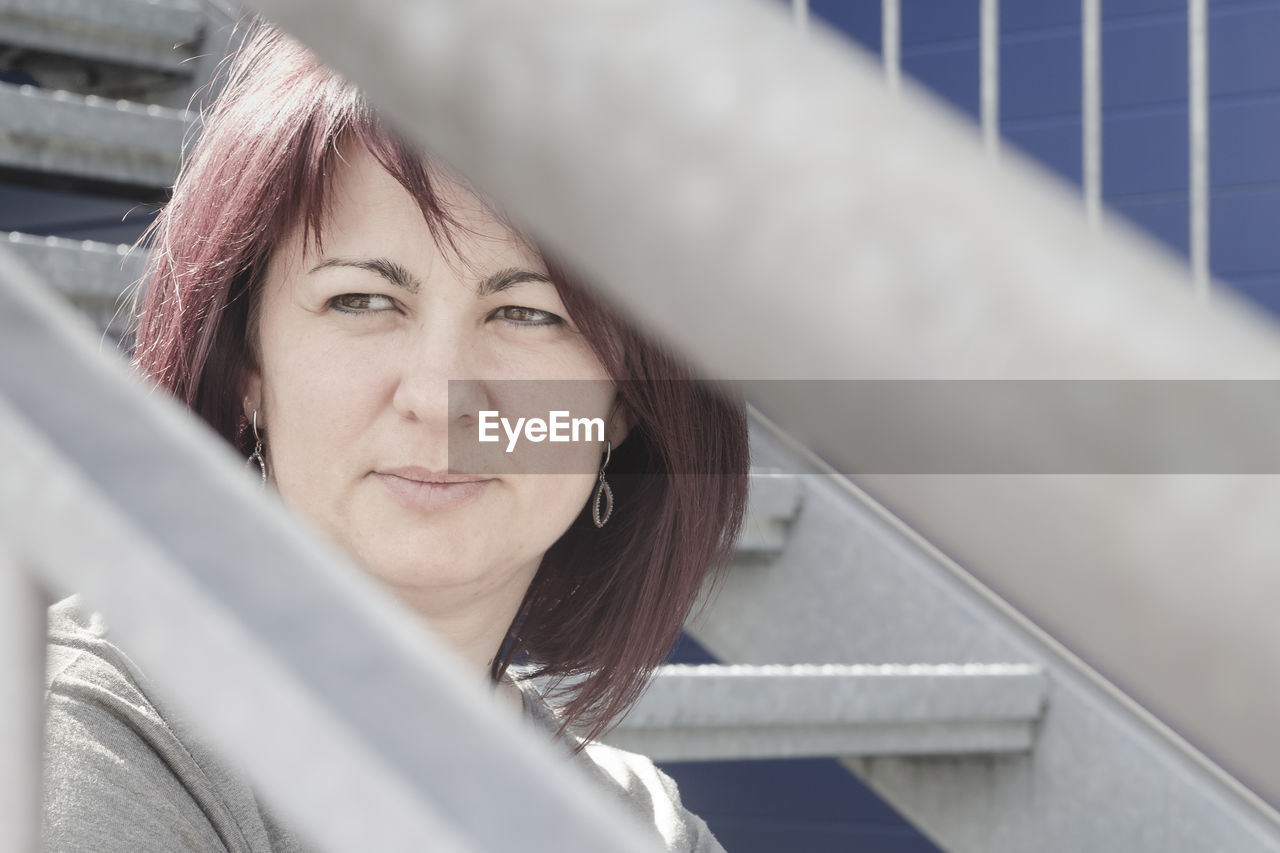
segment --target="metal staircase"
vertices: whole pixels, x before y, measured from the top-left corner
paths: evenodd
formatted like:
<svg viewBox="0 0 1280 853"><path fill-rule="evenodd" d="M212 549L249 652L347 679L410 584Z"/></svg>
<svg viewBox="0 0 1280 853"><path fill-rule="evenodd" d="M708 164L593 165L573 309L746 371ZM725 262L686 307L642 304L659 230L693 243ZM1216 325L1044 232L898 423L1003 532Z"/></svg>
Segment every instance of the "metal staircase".
<svg viewBox="0 0 1280 853"><path fill-rule="evenodd" d="M754 472L747 524L734 565L689 631L725 665L666 667L609 741L663 760L836 757L948 851L1081 850L1280 850L1251 795L851 484L797 450L758 416L753 421ZM9 242L60 293L107 330L120 294L141 271L137 252L120 268L125 248L10 235Z"/></svg>
<svg viewBox="0 0 1280 853"><path fill-rule="evenodd" d="M175 176L182 143L193 114L188 112L194 93L209 80L233 36L230 17L217 6L193 0L0 0L0 155L0 173L7 179L43 186L116 194L147 200L160 199Z"/></svg>
<svg viewBox="0 0 1280 853"><path fill-rule="evenodd" d="M618 744L667 760L823 756L838 757L946 849L959 851L1194 850L1280 850L1280 835L1269 808L850 483L796 448L768 422L756 417L750 518L733 568L689 631L727 665L667 668L611 738ZM190 98L207 80L230 39L227 15L195 0L0 0L0 68L13 83L0 83L0 174L32 184L158 199L173 180L184 137L191 129ZM142 257L124 247L8 233L0 240L97 326L116 337L123 333L119 299L141 275Z"/></svg>
<svg viewBox="0 0 1280 853"><path fill-rule="evenodd" d="M127 333L128 315L126 303L134 285L142 278L144 257L140 252L131 252L128 245L35 236L18 232L0 233L0 242L28 265L44 281L66 299L100 329L115 340L119 340Z"/></svg>
<svg viewBox="0 0 1280 853"><path fill-rule="evenodd" d="M196 114L188 109L199 90L207 85L234 37L232 11L214 3L193 0L0 0L0 181L51 189L119 196L143 202L162 201L176 176L181 150ZM121 337L125 324L120 297L126 286L141 278L142 256L128 254L128 247L10 232L2 236L8 247L115 339Z"/></svg>
<svg viewBox="0 0 1280 853"><path fill-rule="evenodd" d="M772 755L806 755L804 739L789 736L790 719L802 718L831 738L844 712L847 740L830 752L945 849L958 851L1201 850L1280 850L1270 809L1121 692L851 483L757 419L753 450L756 462L794 472L804 491L802 508L790 526L787 546L774 559L740 561L691 631L718 658L777 672L780 683L751 699L707 706L722 715L739 708L742 716L721 722L750 755L754 743L770 743ZM813 663L845 664L864 661L917 664L895 670L858 670L808 693L805 711L770 693L814 670ZM774 712L757 738L750 728L763 708ZM709 687L696 693L723 701L730 691ZM673 689L660 687L654 698L658 714ZM865 736L880 726L888 731L883 740ZM724 741L726 730L717 730L707 739ZM680 712L667 711L667 720L681 721Z"/></svg>
<svg viewBox="0 0 1280 853"><path fill-rule="evenodd" d="M109 97L148 100L162 89L180 97L186 80L196 73L191 61L199 58L208 21L205 4L191 0L61 0L52 3L39 0L5 0L0 5L0 30L10 54L6 64L20 67L41 78L41 86L66 89ZM186 104L170 102L172 107ZM16 59L14 53L26 54Z"/></svg>

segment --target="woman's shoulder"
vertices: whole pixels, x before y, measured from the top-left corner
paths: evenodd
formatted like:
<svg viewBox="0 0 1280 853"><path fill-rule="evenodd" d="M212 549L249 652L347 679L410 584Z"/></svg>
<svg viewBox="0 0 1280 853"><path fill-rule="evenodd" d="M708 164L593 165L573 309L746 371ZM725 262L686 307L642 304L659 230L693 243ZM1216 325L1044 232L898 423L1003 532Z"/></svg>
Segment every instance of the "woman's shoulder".
<svg viewBox="0 0 1280 853"><path fill-rule="evenodd" d="M199 739L186 731L146 682L141 672L109 637L108 625L74 596L54 604L48 612L43 810L43 835L45 850L148 851L274 851L298 849L293 841L266 817L245 778L221 765Z"/></svg>
<svg viewBox="0 0 1280 853"><path fill-rule="evenodd" d="M584 745L573 759L601 789L612 794L644 824L653 828L668 851L683 853L723 853L723 849L701 818L684 807L675 781L657 767L648 757L599 742L591 742ZM526 713L537 727L554 735L560 726L554 709L532 680L516 678L525 702Z"/></svg>
<svg viewBox="0 0 1280 853"><path fill-rule="evenodd" d="M108 629L101 615L86 608L77 594L53 604L47 611L46 694L48 699L94 699L118 710L128 718L153 718L158 713L145 694L138 669L108 637Z"/></svg>
<svg viewBox="0 0 1280 853"><path fill-rule="evenodd" d="M723 853L723 849L715 839L703 820L683 806L675 780L655 766L650 758L601 743L588 743L579 754L589 773L597 778L605 787L616 791L625 804L638 812L644 822L654 827L669 851L688 851L692 853Z"/></svg>
<svg viewBox="0 0 1280 853"><path fill-rule="evenodd" d="M112 640L107 624L74 596L54 604L48 611L48 634L43 824L45 850L145 853L176 850L292 853L303 848L270 817L243 776L231 771L179 721L138 668ZM645 757L600 743L589 743L573 759L592 780L655 830L668 851L711 853L723 850L701 820L683 807L675 782ZM518 680L527 716L536 727L553 736L559 726L553 709L530 682Z"/></svg>

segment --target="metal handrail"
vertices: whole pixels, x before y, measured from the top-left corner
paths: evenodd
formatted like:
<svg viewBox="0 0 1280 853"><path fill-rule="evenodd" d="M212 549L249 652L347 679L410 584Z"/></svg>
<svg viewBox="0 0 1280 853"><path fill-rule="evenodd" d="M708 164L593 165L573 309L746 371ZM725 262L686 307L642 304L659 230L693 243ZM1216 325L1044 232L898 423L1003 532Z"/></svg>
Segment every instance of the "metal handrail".
<svg viewBox="0 0 1280 853"><path fill-rule="evenodd" d="M43 662L44 650L45 602L37 585L7 548L0 545L0 674L0 748L7 758L0 766L0 849L22 851L37 850L41 785L32 783L40 778Z"/></svg>
<svg viewBox="0 0 1280 853"><path fill-rule="evenodd" d="M465 170L596 278L606 292L718 375L739 377L994 376L1280 377L1280 345L1266 326L1224 299L1208 311L1177 294L1185 273L1117 228L1093 236L1070 200L1010 153L998 171L984 162L971 130L906 96L900 103L882 91L876 70L815 25L806 44L789 34L785 14L765 3L559 0L536 5L507 0L387 0L366 4L261 0L332 63L373 92L395 118ZM370 827L385 826L403 842L462 831L490 848L504 841L489 818L493 798L440 786L459 750L401 755L405 707L443 722L452 744L498 743L465 761L493 761L520 792L514 819L526 850L545 832L560 849L632 849L579 807L591 794L540 763L550 758L506 731L460 675L438 659L423 631L332 555L293 533L276 508L252 492L212 438L196 436L171 405L145 397L97 359L28 285L0 288L0 341L25 358L0 365L0 441L24 451L0 478L1 530L53 590L78 589L113 613L132 651L236 757L245 761L287 818L302 818L334 849L368 840ZM1275 801L1280 788L1269 721L1280 700L1261 680L1280 651L1257 640L1270 629L1271 614L1248 604L1273 599L1268 568L1275 538L1267 515L1234 513L1227 496L1210 495L1196 508L1219 526L1214 579L1197 577L1191 530L1175 525L1157 551L1141 524L1147 518L1185 519L1184 495L1156 482L1133 504L1114 485L1088 482L1069 492L1046 487L1030 511L1025 491L990 492L983 512L1002 521L1032 517L1047 538L1093 534L1111 543L1096 566L1071 565L1080 594L1049 597L1036 590L1065 575L1051 554L1030 566L925 484L881 481L878 488L1001 587L1021 592L1020 604ZM269 740L282 719L342 756L345 771L381 796L358 804L359 828L322 808L325 787L296 773L303 757ZM192 657L215 673L230 647L246 665L236 681L273 698L271 712L258 721L190 674ZM1184 653L1191 616L1211 645L1222 692L1253 700L1205 704L1202 688L1170 664ZM828 458L840 462L846 437L814 409L770 412ZM410 700L386 717L334 686L369 677ZM357 647L344 647L332 671L307 658L334 640L311 632L320 615L349 623ZM1115 592L1166 593L1171 575L1188 584L1151 607ZM147 593L163 586L178 604L173 614L148 607ZM1117 628L1137 618L1151 645L1135 649ZM1268 823L1275 813L1237 786L1238 803ZM758 328L763 316L779 346L771 352L741 330ZM403 670L451 686L437 695L395 675ZM903 424L941 443L955 425ZM191 645L165 648L178 626L199 629ZM451 831L428 803L459 804ZM205 498L174 499L188 480L203 484ZM77 538L61 529L70 512L85 513ZM1247 495L1258 503L1277 496L1263 483ZM92 434L73 417L86 407L94 413ZM268 557L284 575L251 572ZM1032 432L1053 426L1030 418L1018 428ZM288 575L313 581L262 588ZM1 259L5 281L25 278ZM617 46L660 45L652 54Z"/></svg>
<svg viewBox="0 0 1280 853"><path fill-rule="evenodd" d="M253 4L299 35L327 61L368 90L399 126L451 161L596 281L604 293L719 378L1275 378L1280 376L1280 344L1269 324L1226 298L1204 307L1188 297L1186 269L1118 223L1092 232L1073 197L1010 151L997 166L984 160L971 127L911 94L892 98L870 60L815 24L804 40L793 34L786 10L768 2L655 0L520 2L516 0L380 0L357 8L339 1L259 0ZM1099 477L1070 485L1025 481L984 491L981 514L929 484L882 477L874 488L1040 622L1273 802L1280 802L1280 743L1270 735L1280 687L1261 675L1280 670L1280 644L1260 641L1274 629L1271 613L1250 603L1274 600L1274 527L1267 515L1239 512L1239 497L1267 506L1280 496L1274 484L1251 483L1241 492L1206 489L1191 510L1178 483L1166 479L1133 485ZM764 412L838 466L848 458L848 437L817 408L779 410L758 398ZM1053 423L1030 415L1009 432L1070 459L1081 438L1054 433ZM1044 558L1029 566L1008 537L1007 520L1044 537ZM911 421L902 429L943 445L972 425ZM1214 525L1214 578L1200 573L1204 534L1187 520L1190 512ZM1106 545L1092 561L1072 561L1070 546L1081 534ZM1213 676L1213 692L1185 676L1184 660L1198 660ZM1172 521L1153 543L1148 519Z"/></svg>
<svg viewBox="0 0 1280 853"><path fill-rule="evenodd" d="M100 353L95 338L4 249L0 252L0 443L7 451L0 477L0 540L51 596L80 592L87 604L110 615L113 634L159 690L218 750L246 771L268 803L318 849L329 850L647 850L631 818L563 761L565 757L502 714L482 687L425 627L370 578L298 526L279 504L255 488L225 444L170 400L148 393L120 359ZM0 707L5 756L29 755L39 729L20 732L26 701ZM41 773L28 765L26 790ZM22 584L9 568L6 585ZM31 666L7 676L31 676Z"/></svg>

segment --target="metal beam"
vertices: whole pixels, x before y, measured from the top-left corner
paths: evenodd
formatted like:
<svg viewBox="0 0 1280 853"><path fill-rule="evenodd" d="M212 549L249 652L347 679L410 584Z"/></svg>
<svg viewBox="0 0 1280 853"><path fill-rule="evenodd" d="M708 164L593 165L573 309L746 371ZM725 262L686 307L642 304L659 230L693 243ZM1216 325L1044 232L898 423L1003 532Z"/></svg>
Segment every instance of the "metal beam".
<svg viewBox="0 0 1280 853"><path fill-rule="evenodd" d="M980 0L980 117L984 147L989 157L996 160L1000 149L1000 121L999 117L1000 89L999 59L1000 47L999 0Z"/></svg>
<svg viewBox="0 0 1280 853"><path fill-rule="evenodd" d="M168 187L176 175L183 139L192 115L185 111L46 90L0 83L0 167L149 189Z"/></svg>
<svg viewBox="0 0 1280 853"><path fill-rule="evenodd" d="M996 169L983 157L969 125L916 99L891 97L874 62L816 27L804 45L794 38L786 9L766 2L651 0L518 2L514 0L378 0L358 6L336 0L258 0L254 4L299 34L348 77L366 86L402 128L450 159L654 332L678 345L713 376L729 378L1280 378L1280 344L1266 322L1222 298L1208 311L1169 283L1187 281L1184 269L1123 229L1093 234L1076 197L1010 155ZM889 501L1032 615L1274 801L1280 802L1280 741L1272 737L1280 684L1257 676L1280 669L1273 614L1252 604L1280 597L1272 556L1280 545L1273 522L1212 489L1200 493L1190 525L1184 487L1170 480L1142 485L1101 478L1033 493L986 491L981 520L931 484L884 484ZM763 410L824 457L843 465L851 437L816 406L775 411L759 400ZM1085 439L1032 414L1007 428L1011 439L1044 439L1065 458ZM948 443L957 424L913 421L900 424L926 441ZM1275 484L1253 483L1247 507L1280 502ZM1037 530L1038 558L1030 562L1009 530ZM1187 658L1214 674L1212 692L1184 677ZM1214 578L1206 578L1203 524L1212 527ZM760 318L767 318L772 345L760 346ZM663 50L618 52L621 41ZM1093 549L1087 559L1070 559L1084 541Z"/></svg>
<svg viewBox="0 0 1280 853"><path fill-rule="evenodd" d="M881 53L886 82L890 91L897 92L901 84L901 41L900 0L882 0L882 22Z"/></svg>
<svg viewBox="0 0 1280 853"><path fill-rule="evenodd" d="M35 581L9 550L10 542L0 537L0 751L5 757L0 764L0 849L15 851L35 851L38 847L41 763L45 674L44 670L45 598Z"/></svg>
<svg viewBox="0 0 1280 853"><path fill-rule="evenodd" d="M1188 0L1189 132L1190 163L1189 170L1190 254L1194 291L1199 298L1206 299L1210 291L1209 252L1209 210L1210 206L1209 161L1208 0Z"/></svg>
<svg viewBox="0 0 1280 853"><path fill-rule="evenodd" d="M1102 101L1101 0L1082 0L1082 180L1084 191L1086 215L1091 225L1098 227L1101 217L1102 169Z"/></svg>
<svg viewBox="0 0 1280 853"><path fill-rule="evenodd" d="M0 539L31 557L31 568L59 596L75 591L112 621L114 636L181 714L249 778L286 823L304 830L319 850L637 850L647 849L630 818L568 767L550 743L539 743L498 708L482 684L380 586L298 525L278 502L258 490L225 445L170 401L148 392L119 361L99 353L93 340L9 252L0 248L0 443L9 454L0 479ZM502 804L503 821L493 821L494 802Z"/></svg>
<svg viewBox="0 0 1280 853"><path fill-rule="evenodd" d="M616 745L663 761L724 760L842 756L984 754L1029 751L1047 693L1047 682L1037 666L1014 664L918 665L664 666L639 702L607 740Z"/></svg>

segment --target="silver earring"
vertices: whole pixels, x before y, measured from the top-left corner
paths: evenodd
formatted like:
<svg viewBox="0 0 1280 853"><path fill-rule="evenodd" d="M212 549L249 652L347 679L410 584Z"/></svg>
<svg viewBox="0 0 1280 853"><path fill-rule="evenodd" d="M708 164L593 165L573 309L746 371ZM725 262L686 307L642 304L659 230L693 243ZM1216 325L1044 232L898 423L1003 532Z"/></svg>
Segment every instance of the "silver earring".
<svg viewBox="0 0 1280 853"><path fill-rule="evenodd" d="M246 468L256 463L260 470L262 486L265 488L267 481L267 468L264 455L264 447L262 439L257 426L257 410L255 409L252 416L252 429L254 438L256 443L253 451L246 462Z"/></svg>
<svg viewBox="0 0 1280 853"><path fill-rule="evenodd" d="M602 528L609 519L613 510L613 496L611 488L605 479L605 471L611 456L611 442L607 442L606 455L599 471L597 488L595 492L592 508L593 521L597 528ZM604 508L602 513L602 502Z"/></svg>

